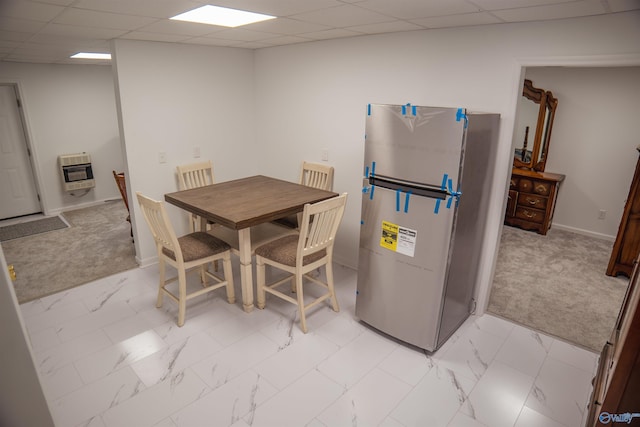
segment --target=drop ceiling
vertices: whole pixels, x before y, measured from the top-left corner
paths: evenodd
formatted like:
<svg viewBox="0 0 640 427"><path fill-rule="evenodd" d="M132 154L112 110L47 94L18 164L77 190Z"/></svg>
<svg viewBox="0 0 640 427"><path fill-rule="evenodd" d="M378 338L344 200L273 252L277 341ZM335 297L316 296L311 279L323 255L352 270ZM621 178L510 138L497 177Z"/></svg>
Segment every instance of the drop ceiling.
<svg viewBox="0 0 640 427"><path fill-rule="evenodd" d="M92 52L110 52L110 40L119 39L136 40L255 49L290 44L382 33L531 21L539 21L608 14L640 9L640 0L576 0L572 1L552 0L213 0L209 2L187 0L0 0L0 61L75 64L96 62L70 59L71 55L81 51ZM168 20L173 16L206 4L210 4L278 16L277 19L234 28Z"/></svg>

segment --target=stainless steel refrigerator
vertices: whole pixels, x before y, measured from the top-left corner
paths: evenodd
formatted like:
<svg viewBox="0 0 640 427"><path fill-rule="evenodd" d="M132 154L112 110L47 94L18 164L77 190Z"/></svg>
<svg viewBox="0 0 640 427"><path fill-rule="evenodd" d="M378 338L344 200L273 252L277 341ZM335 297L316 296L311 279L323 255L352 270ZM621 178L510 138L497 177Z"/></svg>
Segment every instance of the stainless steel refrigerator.
<svg viewBox="0 0 640 427"><path fill-rule="evenodd" d="M460 108L441 108L406 105L372 105L367 107L359 257L356 304L356 316L379 331L418 347L431 351L438 349L475 309L473 295L483 251L483 244L489 197L495 162L499 121L499 114L472 113Z"/></svg>

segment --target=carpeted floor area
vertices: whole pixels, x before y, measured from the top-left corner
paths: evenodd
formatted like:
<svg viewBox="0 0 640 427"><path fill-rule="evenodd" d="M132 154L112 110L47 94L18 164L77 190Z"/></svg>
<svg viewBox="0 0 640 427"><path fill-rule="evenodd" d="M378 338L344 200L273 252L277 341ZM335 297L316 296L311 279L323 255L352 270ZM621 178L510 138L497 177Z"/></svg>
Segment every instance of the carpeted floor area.
<svg viewBox="0 0 640 427"><path fill-rule="evenodd" d="M546 236L512 227L504 226L493 285L488 308L489 312L600 353L614 326L629 280L622 276L614 278L605 274L613 244L611 242L553 228Z"/></svg>
<svg viewBox="0 0 640 427"><path fill-rule="evenodd" d="M62 214L71 227L3 242L2 247L8 264L13 264L17 275L14 285L19 303L23 303L111 275L137 267L134 247L130 234L130 224L125 220L128 214L123 202L119 199L90 207L66 212Z"/></svg>

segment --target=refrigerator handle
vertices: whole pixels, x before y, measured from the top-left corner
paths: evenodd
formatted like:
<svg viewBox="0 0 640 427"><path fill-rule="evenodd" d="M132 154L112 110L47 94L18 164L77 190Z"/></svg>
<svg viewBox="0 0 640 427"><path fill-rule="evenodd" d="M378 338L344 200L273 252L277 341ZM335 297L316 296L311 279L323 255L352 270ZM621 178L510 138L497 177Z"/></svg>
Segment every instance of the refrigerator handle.
<svg viewBox="0 0 640 427"><path fill-rule="evenodd" d="M444 200L450 195L446 188L409 181L402 180L381 175L369 175L369 185L396 191L400 190L402 192L414 195Z"/></svg>

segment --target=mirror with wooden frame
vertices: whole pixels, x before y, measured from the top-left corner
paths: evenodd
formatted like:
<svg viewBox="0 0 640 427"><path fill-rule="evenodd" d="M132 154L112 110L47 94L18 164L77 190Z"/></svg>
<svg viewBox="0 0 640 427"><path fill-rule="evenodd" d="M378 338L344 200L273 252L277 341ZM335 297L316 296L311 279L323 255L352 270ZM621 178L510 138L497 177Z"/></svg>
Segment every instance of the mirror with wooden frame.
<svg viewBox="0 0 640 427"><path fill-rule="evenodd" d="M522 97L518 106L516 125L516 138L513 167L527 169L543 172L545 168L549 147L551 131L558 101L550 91L534 87L531 80L525 78Z"/></svg>

